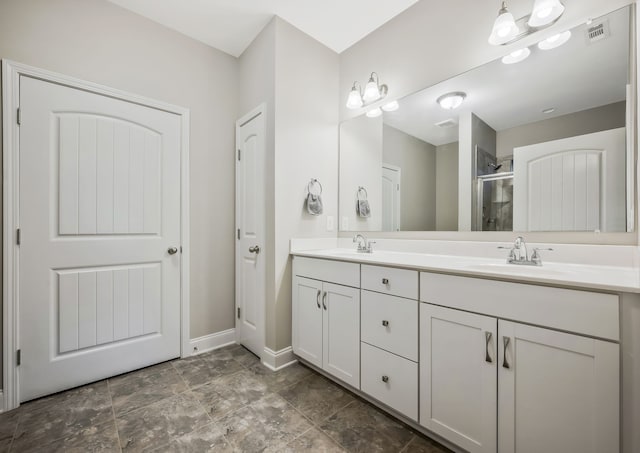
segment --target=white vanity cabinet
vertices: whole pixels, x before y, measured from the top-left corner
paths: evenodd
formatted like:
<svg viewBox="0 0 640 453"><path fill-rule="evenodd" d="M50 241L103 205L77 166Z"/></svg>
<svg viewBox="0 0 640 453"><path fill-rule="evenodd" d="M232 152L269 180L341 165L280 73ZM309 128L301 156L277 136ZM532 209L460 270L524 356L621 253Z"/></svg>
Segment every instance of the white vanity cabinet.
<svg viewBox="0 0 640 453"><path fill-rule="evenodd" d="M592 338L598 334L616 336L618 320L618 297L614 295L436 274L421 273L421 301L420 313L421 355L420 363L421 383L420 424L470 452L528 452L550 452L613 453L619 451L619 343ZM523 324L530 319L552 325L560 330L581 332L577 334ZM468 313L459 309L481 311L485 314ZM550 312L542 312L547 305L555 308ZM505 321L506 317L524 322Z"/></svg>
<svg viewBox="0 0 640 453"><path fill-rule="evenodd" d="M292 347L295 354L350 385L360 389L360 276L358 264L299 258L294 261L294 276L292 304Z"/></svg>

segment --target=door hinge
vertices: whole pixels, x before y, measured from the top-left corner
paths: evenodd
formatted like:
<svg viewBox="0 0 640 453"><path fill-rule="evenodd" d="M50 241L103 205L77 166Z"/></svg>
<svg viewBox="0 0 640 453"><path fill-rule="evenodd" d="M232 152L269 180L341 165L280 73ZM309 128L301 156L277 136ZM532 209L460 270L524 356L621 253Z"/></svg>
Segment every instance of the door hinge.
<svg viewBox="0 0 640 453"><path fill-rule="evenodd" d="M17 108L16 116L17 124L20 125L21 125L21 109L19 108Z"/></svg>
<svg viewBox="0 0 640 453"><path fill-rule="evenodd" d="M17 366L20 366L21 364L21 351L19 348L16 353L16 362Z"/></svg>
<svg viewBox="0 0 640 453"><path fill-rule="evenodd" d="M239 306L237 309L237 318L240 319L240 316L241 310Z"/></svg>
<svg viewBox="0 0 640 453"><path fill-rule="evenodd" d="M241 236L241 230L239 229L237 229L237 239L240 240Z"/></svg>
<svg viewBox="0 0 640 453"><path fill-rule="evenodd" d="M21 234L19 227L16 231L16 244L19 245L20 245L21 241Z"/></svg>
<svg viewBox="0 0 640 453"><path fill-rule="evenodd" d="M238 161L242 160L241 159L241 149L236 150L238 151Z"/></svg>
<svg viewBox="0 0 640 453"><path fill-rule="evenodd" d="M397 185L397 189L399 192L400 188L399 184L397 184Z"/></svg>

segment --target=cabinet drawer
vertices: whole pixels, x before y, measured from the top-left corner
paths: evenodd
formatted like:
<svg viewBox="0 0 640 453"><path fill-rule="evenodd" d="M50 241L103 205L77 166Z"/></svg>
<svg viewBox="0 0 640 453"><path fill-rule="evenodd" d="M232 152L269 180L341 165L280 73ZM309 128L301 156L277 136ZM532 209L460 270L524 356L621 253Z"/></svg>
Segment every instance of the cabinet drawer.
<svg viewBox="0 0 640 453"><path fill-rule="evenodd" d="M418 417L418 367L416 363L361 342L361 390L379 401L412 419L417 421Z"/></svg>
<svg viewBox="0 0 640 453"><path fill-rule="evenodd" d="M361 296L361 329L362 341L414 361L418 361L418 301L363 290Z"/></svg>
<svg viewBox="0 0 640 453"><path fill-rule="evenodd" d="M295 275L358 288L360 287L360 265L355 263L303 257L294 257L293 262L293 275Z"/></svg>
<svg viewBox="0 0 640 453"><path fill-rule="evenodd" d="M418 299L418 272L416 271L378 266L362 265L361 275L362 279L362 288L382 293L413 299Z"/></svg>

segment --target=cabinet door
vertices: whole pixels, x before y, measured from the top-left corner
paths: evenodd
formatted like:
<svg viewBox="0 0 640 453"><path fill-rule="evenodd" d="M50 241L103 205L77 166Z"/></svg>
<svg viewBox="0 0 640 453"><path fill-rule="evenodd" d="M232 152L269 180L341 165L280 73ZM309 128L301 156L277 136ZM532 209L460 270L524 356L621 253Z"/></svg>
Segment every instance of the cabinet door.
<svg viewBox="0 0 640 453"><path fill-rule="evenodd" d="M294 279L292 303L292 347L295 354L317 366L322 368L323 332L322 324L323 318L321 301L322 295L322 282L306 278L295 276Z"/></svg>
<svg viewBox="0 0 640 453"><path fill-rule="evenodd" d="M322 300L324 316L323 353L323 369L348 384L356 388L360 389L360 289L324 283Z"/></svg>
<svg viewBox="0 0 640 453"><path fill-rule="evenodd" d="M420 303L420 424L470 452L496 452L497 394L497 355L496 350L497 322L495 318Z"/></svg>
<svg viewBox="0 0 640 453"><path fill-rule="evenodd" d="M500 320L499 331L499 449L501 453L517 452L522 453L564 453L568 452L593 453L613 453L619 451L619 344Z"/></svg>

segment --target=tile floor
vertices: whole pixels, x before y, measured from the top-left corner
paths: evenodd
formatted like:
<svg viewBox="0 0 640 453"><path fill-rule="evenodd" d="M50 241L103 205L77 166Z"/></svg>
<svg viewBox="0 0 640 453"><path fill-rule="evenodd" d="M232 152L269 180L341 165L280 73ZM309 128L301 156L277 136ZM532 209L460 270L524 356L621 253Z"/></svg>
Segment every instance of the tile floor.
<svg viewBox="0 0 640 453"><path fill-rule="evenodd" d="M204 354L161 364L27 403L16 410L0 415L0 452L133 452L146 451L169 452L302 452L397 452L440 453L448 450L411 430L332 382L298 363L277 372L272 372L260 364L256 357L240 346L235 345Z"/></svg>

